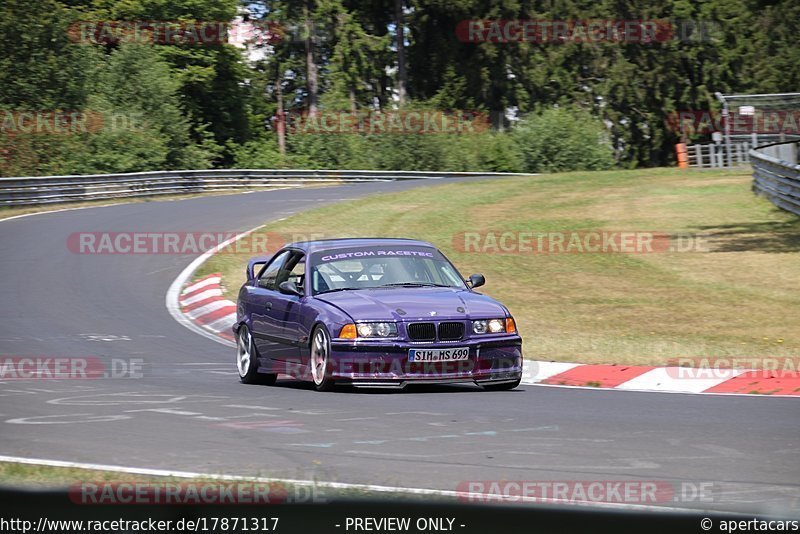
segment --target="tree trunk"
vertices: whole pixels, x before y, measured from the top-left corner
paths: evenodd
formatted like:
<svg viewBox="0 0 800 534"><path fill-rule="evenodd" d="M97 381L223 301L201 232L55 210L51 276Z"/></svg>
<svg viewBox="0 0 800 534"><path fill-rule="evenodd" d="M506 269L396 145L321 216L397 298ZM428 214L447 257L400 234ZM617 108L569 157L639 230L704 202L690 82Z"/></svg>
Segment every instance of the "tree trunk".
<svg viewBox="0 0 800 534"><path fill-rule="evenodd" d="M276 128L277 132L279 153L284 156L286 152L285 133L285 126L286 128L283 97L282 90L282 73L279 71L276 82L276 97L277 101L276 124Z"/></svg>
<svg viewBox="0 0 800 534"><path fill-rule="evenodd" d="M397 51L397 62L398 66L397 81L397 86L399 105L402 106L405 104L407 96L407 80L406 65L404 43L404 27L403 0L395 0L396 45Z"/></svg>
<svg viewBox="0 0 800 534"><path fill-rule="evenodd" d="M357 105L355 88L351 85L349 88L349 99L350 103L351 113L355 114L357 111Z"/></svg>
<svg viewBox="0 0 800 534"><path fill-rule="evenodd" d="M317 67L314 58L314 38L313 40L314 24L312 19L313 13L313 0L305 0L304 9L304 14L306 35L305 42L306 57L307 79L308 103L308 111L309 115L317 114L318 82Z"/></svg>

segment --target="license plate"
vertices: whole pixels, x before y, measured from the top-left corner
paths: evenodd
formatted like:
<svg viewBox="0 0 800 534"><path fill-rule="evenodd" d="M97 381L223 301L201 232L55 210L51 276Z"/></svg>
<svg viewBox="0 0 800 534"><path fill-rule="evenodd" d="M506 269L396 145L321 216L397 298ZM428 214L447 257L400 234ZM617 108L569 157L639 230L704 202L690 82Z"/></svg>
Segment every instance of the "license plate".
<svg viewBox="0 0 800 534"><path fill-rule="evenodd" d="M453 348L439 349L410 349L408 358L410 362L422 362L445 361L454 361L467 360L469 356L469 348Z"/></svg>

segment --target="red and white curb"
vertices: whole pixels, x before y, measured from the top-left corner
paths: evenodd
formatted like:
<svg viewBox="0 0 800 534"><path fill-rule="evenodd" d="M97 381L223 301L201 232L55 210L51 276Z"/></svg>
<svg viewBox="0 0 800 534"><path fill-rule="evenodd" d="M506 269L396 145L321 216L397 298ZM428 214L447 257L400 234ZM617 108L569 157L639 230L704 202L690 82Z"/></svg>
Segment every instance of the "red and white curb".
<svg viewBox="0 0 800 534"><path fill-rule="evenodd" d="M737 394L779 396L800 396L800 372L786 373L778 371L738 369L713 369L677 367L634 366L599 364L582 364L525 360L523 383L566 387L603 388L632 391L708 394Z"/></svg>
<svg viewBox="0 0 800 534"><path fill-rule="evenodd" d="M757 394L773 396L800 396L800 374L764 371L739 369L701 369L681 367L631 366L621 365L584 364L525 360L522 383L565 387L601 388L634 391L721 394ZM181 311L186 319L207 332L230 342L234 339L231 328L236 319L236 303L223 297L220 273L215 273L195 280L181 291L179 301Z"/></svg>
<svg viewBox="0 0 800 534"><path fill-rule="evenodd" d="M236 304L230 300L223 297L223 292L221 286L221 273L215 273L196 280L182 290L178 301L182 312L186 318L200 328L229 341L234 341L231 328L236 320Z"/></svg>

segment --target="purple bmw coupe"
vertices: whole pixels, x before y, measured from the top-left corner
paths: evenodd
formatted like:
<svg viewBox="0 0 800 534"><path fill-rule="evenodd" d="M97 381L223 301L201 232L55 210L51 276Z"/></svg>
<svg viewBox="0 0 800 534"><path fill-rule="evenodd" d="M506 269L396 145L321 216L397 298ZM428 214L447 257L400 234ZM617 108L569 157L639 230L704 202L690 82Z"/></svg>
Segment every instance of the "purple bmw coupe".
<svg viewBox="0 0 800 534"><path fill-rule="evenodd" d="M274 384L279 374L310 380L318 391L329 390L339 383L355 386L402 388L409 384L474 382L489 390L509 390L519 385L522 371L522 342L508 309L493 299L474 290L486 282L480 273L464 279L444 255L430 243L410 239L360 238L298 242L287 245L270 258L252 258L247 265L247 278L238 295L236 323L233 327L237 342L237 366L242 383Z"/></svg>

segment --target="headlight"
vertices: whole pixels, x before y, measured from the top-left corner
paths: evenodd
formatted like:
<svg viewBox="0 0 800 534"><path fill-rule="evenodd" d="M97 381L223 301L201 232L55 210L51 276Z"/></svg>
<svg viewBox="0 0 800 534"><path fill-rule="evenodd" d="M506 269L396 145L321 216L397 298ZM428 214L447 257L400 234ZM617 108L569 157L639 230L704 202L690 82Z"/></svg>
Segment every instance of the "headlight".
<svg viewBox="0 0 800 534"><path fill-rule="evenodd" d="M369 338L380 337L380 338L393 337L397 335L397 328L395 323L387 322L376 322L374 323L361 323L357 324L357 331L359 337Z"/></svg>
<svg viewBox="0 0 800 534"><path fill-rule="evenodd" d="M473 333L477 334L496 333L502 333L506 332L507 319L503 318L501 319L490 319L473 321Z"/></svg>

